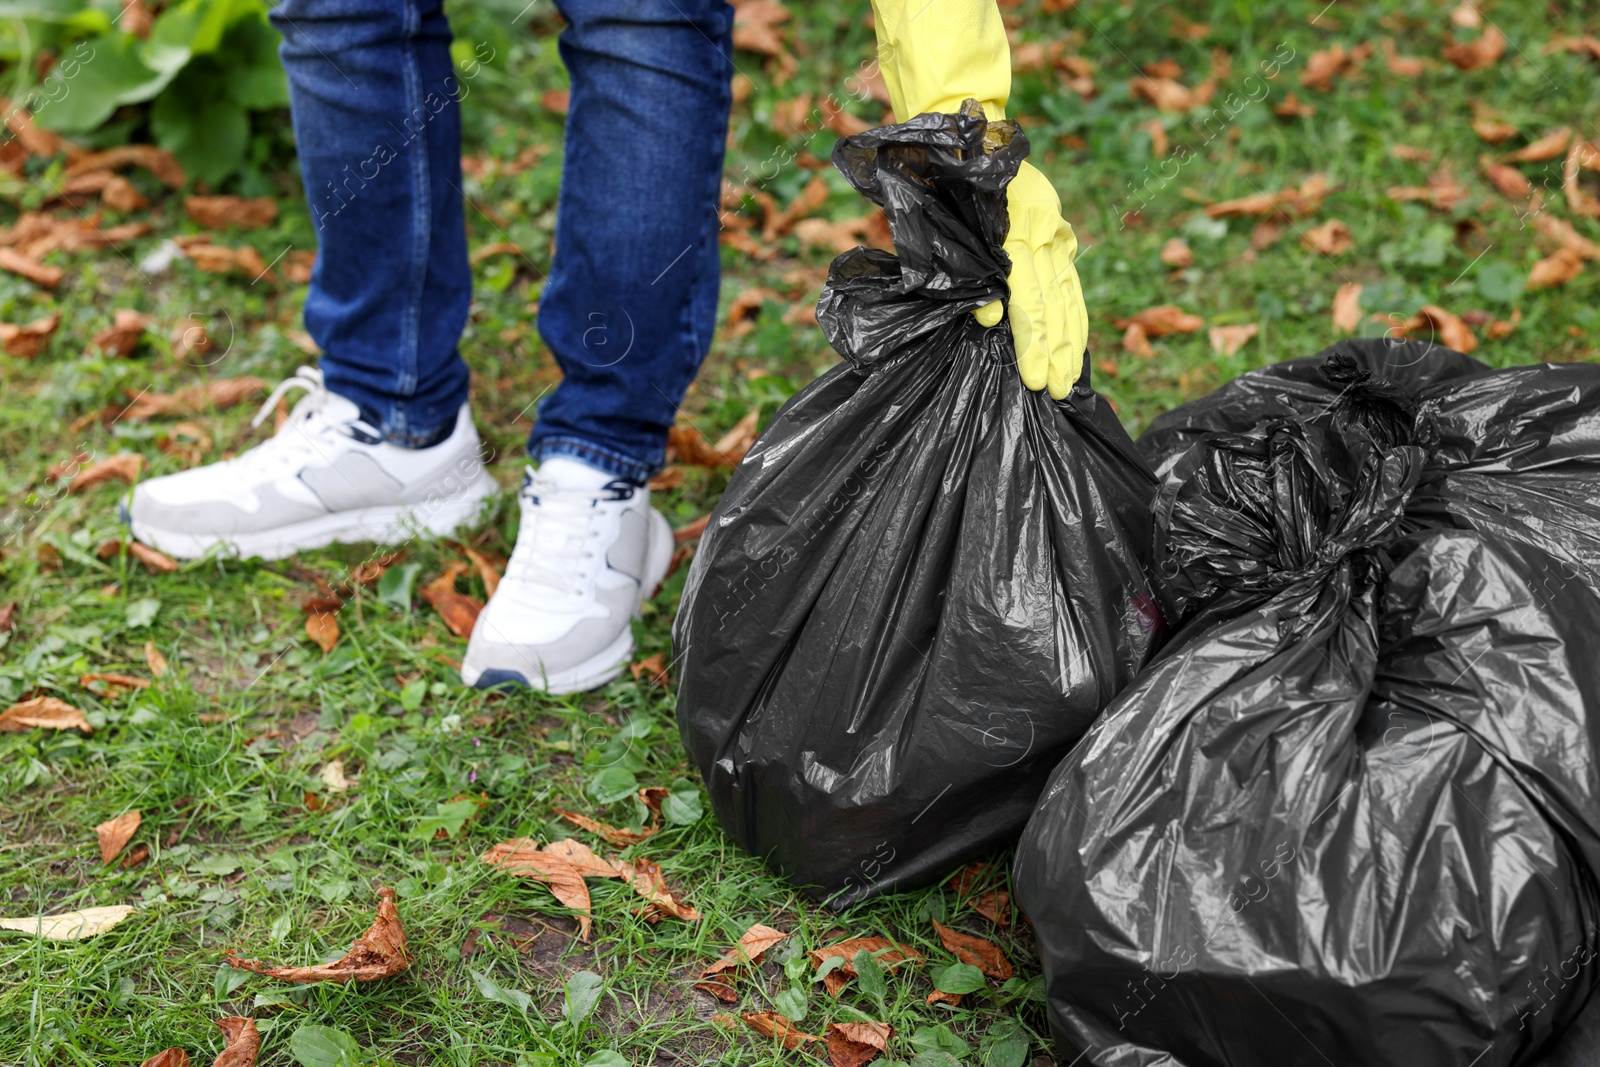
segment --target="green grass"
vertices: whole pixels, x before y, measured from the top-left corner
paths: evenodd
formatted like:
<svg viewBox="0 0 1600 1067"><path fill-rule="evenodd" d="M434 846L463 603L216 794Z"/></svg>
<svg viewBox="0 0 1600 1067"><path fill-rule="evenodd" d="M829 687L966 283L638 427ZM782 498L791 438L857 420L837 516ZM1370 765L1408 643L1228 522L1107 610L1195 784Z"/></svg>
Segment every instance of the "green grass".
<svg viewBox="0 0 1600 1067"><path fill-rule="evenodd" d="M0 706L31 692L55 694L89 711L94 735L0 734L0 915L135 902L141 909L113 931L77 944L0 933L0 1064L135 1064L173 1044L205 1061L220 1046L215 1017L254 1013L265 1035L263 1064L291 1064L290 1035L310 1024L345 1030L372 1064L576 1064L611 1049L631 1064L788 1064L802 1057L711 1017L772 1009L787 952L878 933L919 947L930 966L890 977L884 1006L853 989L835 1003L814 986L801 1028L819 1034L827 1022L884 1017L897 1031L890 1058L946 1063L910 1042L919 1029L943 1025L972 1048L1020 1024L1038 1064L1053 1062L1026 923L993 928L945 886L831 913L811 904L725 840L709 816L668 828L627 853L660 862L677 894L704 914L700 923L643 923L627 886L594 882L595 938L587 945L545 889L476 862L484 847L512 836L590 838L558 821L554 808L571 807L620 825L639 817L628 802L602 806L587 788L608 767L689 795L693 776L676 737L670 692L629 680L567 700L463 691L453 665L464 649L420 599L407 611L364 591L340 616L341 644L326 657L304 637L301 601L373 553L361 547L309 554L292 563L204 561L163 576L94 549L117 534L114 485L70 496L43 476L81 444L94 457L135 450L152 476L182 466L159 447L176 418L71 429L73 421L146 388L169 393L200 378L255 374L274 381L308 358L294 344L303 289L197 273L187 261L147 279L132 266L164 238L196 229L142 172L156 233L118 252L52 254L70 277L55 295L0 274L0 321L24 322L59 309L63 326L38 359L0 359L0 604L19 603L18 626L0 646ZM1563 124L1596 141L1597 66L1573 54L1541 54L1551 37L1600 31L1600 20L1505 1L1484 6L1513 44L1500 64L1469 74L1441 64L1415 81L1388 73L1379 54L1320 93L1298 83L1313 50L1394 38L1401 54L1437 57L1453 34L1445 4L1427 1L1183 5L1211 34L1196 42L1170 32L1177 5L1090 0L1055 16L1028 0L1013 8L1023 41L1061 41L1093 62L1099 97L1086 103L1050 71L1020 74L1013 101L1079 232L1097 383L1131 427L1250 368L1314 352L1333 340L1328 308L1339 284L1361 281L1367 312L1409 317L1424 304L1524 317L1516 332L1476 353L1493 364L1593 358L1600 313L1593 273L1551 291L1521 293L1518 282L1549 247L1478 174L1473 102L1492 107L1530 139ZM512 24L516 5L461 9L457 36L495 47L466 104L468 155L506 162L531 145L544 154L514 175L495 165L468 181L473 246L512 239L530 256L484 261L462 350L476 371L475 407L507 496L474 543L506 553L528 401L558 377L528 312L547 268L560 159L560 120L539 99L564 83L547 8ZM743 336L720 336L684 411L713 436L759 405L765 418L834 359L816 328L782 322L785 308L814 301L828 255L787 237L769 262L725 251L725 299L760 285L784 293ZM754 90L735 110L729 178L787 159L765 188L784 204L815 174L798 160L828 157L834 135L783 138L769 125L778 102L837 90L872 51L865 3L794 5L799 72L777 86L754 54L737 57ZM335 958L370 923L378 885L393 885L417 961L403 976L367 986L293 988L223 968L224 950L296 964ZM1300 230L1335 217L1351 226L1355 248L1331 260L1302 247L1293 228L1273 247L1251 250L1252 220L1210 221L1196 203L1296 185L1320 171L1336 188ZM1213 48L1232 59L1212 109L1285 46L1295 52L1267 96L1208 132L1200 115L1161 114L1128 94L1134 64L1172 58L1192 86L1211 70ZM948 919L1001 943L1024 981L948 1006L927 1006L931 972L955 961L934 938L930 918ZM1215 324L1260 323L1260 335L1231 358L1215 354L1203 333L1157 340L1149 358L1124 354L1112 319L1173 302ZM692 989L693 975L757 921L793 937L725 1006ZM1427 149L1472 190L1451 214L1386 198L1389 186L1422 184L1433 166L1395 159L1395 143ZM314 243L289 160L270 173L285 210L276 227L242 236L267 258ZM151 313L160 328L132 360L82 354L121 305ZM150 861L132 869L100 864L93 826L138 807ZM86 671L143 672L146 641L164 651L173 670L145 691L103 700L78 685ZM726 475L699 471L656 501L678 526L714 505ZM242 408L195 417L212 439L207 461L261 439ZM641 654L668 653L681 573L652 603L639 629ZM604 995L582 1026L563 1020L563 980L586 969L604 977ZM209 322L218 348L205 358L173 359L166 340L193 316ZM468 792L490 801L455 837L433 839L443 805ZM1142 126L1155 117L1192 155L1164 178ZM483 933L483 915L517 916L541 931L528 952ZM44 200L42 162L26 181L0 187L4 217ZM1525 166L1555 216L1567 218L1557 164ZM445 544L405 547L424 581L456 554ZM1195 266L1174 274L1159 263L1160 246L1176 234L1193 246ZM824 215L850 219L865 206L827 170L833 192ZM473 972L532 998L528 1011L486 998ZM1318 109L1310 119L1279 119L1270 109L1291 89ZM348 794L328 794L319 771L338 758L356 783ZM1133 184L1143 189L1141 217L1121 225ZM871 102L850 106L870 122L882 115ZM58 570L40 563L46 544L62 559Z"/></svg>

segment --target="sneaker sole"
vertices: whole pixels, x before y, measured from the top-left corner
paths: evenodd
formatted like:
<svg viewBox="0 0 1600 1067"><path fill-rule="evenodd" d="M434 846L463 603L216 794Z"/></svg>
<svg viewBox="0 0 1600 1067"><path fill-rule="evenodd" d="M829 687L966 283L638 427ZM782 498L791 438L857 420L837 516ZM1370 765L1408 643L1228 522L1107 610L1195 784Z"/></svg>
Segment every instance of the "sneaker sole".
<svg viewBox="0 0 1600 1067"><path fill-rule="evenodd" d="M373 542L389 546L416 537L443 537L477 517L484 503L498 491L498 484L484 471L479 478L462 496L449 500L424 519L414 505L399 505L369 508L335 513L283 527L253 533L219 536L164 530L132 520L124 503L121 508L122 518L136 539L178 559L200 558L220 545L238 558L272 561L337 543Z"/></svg>
<svg viewBox="0 0 1600 1067"><path fill-rule="evenodd" d="M603 650L582 663L563 671L533 679L516 670L501 668L486 668L475 673L464 663L461 678L466 685L481 689L528 688L552 695L563 695L595 689L620 676L626 667L634 649L632 629L630 624ZM641 583L641 598L632 618L639 617L643 603L653 597L664 579L675 548L671 527L660 513L652 508L650 512L651 535L645 563L644 579Z"/></svg>

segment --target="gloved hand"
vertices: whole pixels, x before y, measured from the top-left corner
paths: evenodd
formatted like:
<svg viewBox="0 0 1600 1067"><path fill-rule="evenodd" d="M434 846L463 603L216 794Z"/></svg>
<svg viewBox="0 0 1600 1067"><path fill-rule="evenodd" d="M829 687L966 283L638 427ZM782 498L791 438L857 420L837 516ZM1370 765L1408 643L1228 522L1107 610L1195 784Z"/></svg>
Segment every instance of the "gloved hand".
<svg viewBox="0 0 1600 1067"><path fill-rule="evenodd" d="M1011 81L1009 47L996 0L872 0L881 71L898 121L926 112L956 112L967 98L977 98L990 120L1004 119ZM1061 214L1059 197L1043 174L1025 161L1008 188L1009 232L1004 246L1011 260L1009 310L1021 378L1028 389L1047 389L1055 399L1066 397L1081 373L1087 340L1087 312L1074 262L1077 250L1076 236ZM1004 309L997 299L974 313L985 326L997 325Z"/></svg>

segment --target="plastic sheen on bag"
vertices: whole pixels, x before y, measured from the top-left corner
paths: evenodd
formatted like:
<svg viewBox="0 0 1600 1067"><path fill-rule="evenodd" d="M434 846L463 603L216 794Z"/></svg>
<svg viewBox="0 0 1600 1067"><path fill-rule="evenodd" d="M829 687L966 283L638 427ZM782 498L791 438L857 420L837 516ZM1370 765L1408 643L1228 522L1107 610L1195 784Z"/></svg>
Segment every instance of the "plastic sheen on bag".
<svg viewBox="0 0 1600 1067"><path fill-rule="evenodd" d="M793 398L755 443L712 515L691 568L674 634L681 663L676 715L722 825L734 840L817 898L838 906L935 880L981 852L1014 842L1053 766L1146 659L1159 625L1145 568L1154 481L1106 402L1083 383L1062 403L1022 387L1008 329L980 327L970 312L1005 293L1005 188L1028 149L1014 123L987 124L975 108L960 115L929 114L839 141L834 161L855 187L886 211L898 256L860 247L835 259L817 315L843 362Z"/></svg>
<svg viewBox="0 0 1600 1067"><path fill-rule="evenodd" d="M1600 767L1600 366L1536 366L1496 371L1440 347L1378 341L1341 343L1319 357L1257 371L1157 420L1141 442L1161 478L1154 545L1166 617L1178 632L1057 770L1019 845L1013 885L1038 934L1052 1022L1064 1053L1100 1067L1504 1067L1537 1062L1584 1005L1600 977Z"/></svg>

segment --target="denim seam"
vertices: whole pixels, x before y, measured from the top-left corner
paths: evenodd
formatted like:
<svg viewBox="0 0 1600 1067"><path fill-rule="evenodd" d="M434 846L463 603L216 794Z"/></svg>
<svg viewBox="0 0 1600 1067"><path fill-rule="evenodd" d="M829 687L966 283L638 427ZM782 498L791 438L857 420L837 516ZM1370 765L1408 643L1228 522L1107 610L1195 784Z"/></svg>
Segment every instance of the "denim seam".
<svg viewBox="0 0 1600 1067"><path fill-rule="evenodd" d="M425 126L410 147L412 156L411 177L413 185L413 251L409 296L402 316L401 349L402 371L397 391L407 397L416 390L420 339L420 311L425 288L431 232L431 203L429 193L429 166ZM420 28L421 15L415 0L407 0L405 7L406 33L404 79L408 119L423 107L419 84L415 37ZM390 416L400 427L402 433L409 435L408 417L403 404L394 404Z"/></svg>
<svg viewBox="0 0 1600 1067"><path fill-rule="evenodd" d="M529 452L530 458L538 463L553 456L564 456L595 461L589 464L607 473L644 483L651 477L653 472L650 465L619 452L604 448L581 438L562 436L542 439Z"/></svg>

